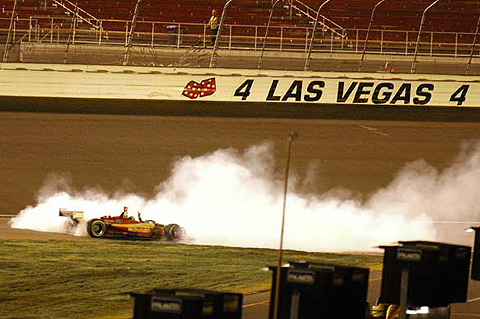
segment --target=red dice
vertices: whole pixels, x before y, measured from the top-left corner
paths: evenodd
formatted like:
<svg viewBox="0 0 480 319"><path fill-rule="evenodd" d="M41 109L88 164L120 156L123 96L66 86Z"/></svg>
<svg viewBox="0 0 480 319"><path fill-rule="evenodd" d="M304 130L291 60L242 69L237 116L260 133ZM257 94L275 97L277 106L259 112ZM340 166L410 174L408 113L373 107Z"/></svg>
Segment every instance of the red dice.
<svg viewBox="0 0 480 319"><path fill-rule="evenodd" d="M215 93L216 89L216 85L215 78L210 78L205 80L204 80L199 83L193 80L187 83L182 93L182 95L187 97L191 99L195 99L199 97L203 97L211 95Z"/></svg>

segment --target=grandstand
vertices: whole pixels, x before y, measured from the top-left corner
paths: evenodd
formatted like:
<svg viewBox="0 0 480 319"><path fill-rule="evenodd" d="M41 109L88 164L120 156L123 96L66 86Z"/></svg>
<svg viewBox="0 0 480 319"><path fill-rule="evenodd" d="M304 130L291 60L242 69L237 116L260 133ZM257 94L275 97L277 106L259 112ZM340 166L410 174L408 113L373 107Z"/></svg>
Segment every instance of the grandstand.
<svg viewBox="0 0 480 319"><path fill-rule="evenodd" d="M140 21L182 23L207 23L212 9L222 10L226 0L213 0L209 1L199 0L144 0L139 15ZM474 32L480 8L480 1L464 0L445 0L439 2L432 10L427 21L427 30L445 32ZM403 30L417 30L423 10L430 4L433 0L389 0L379 7L374 22L374 27L378 29ZM345 28L352 29L367 29L372 9L379 0L335 0L324 8L322 14ZM226 23L230 24L251 25L263 25L267 24L272 1L268 0L236 0L230 8ZM78 0L78 7L89 13L98 19L105 20L131 20L135 6L136 0ZM69 13L62 5L73 10L75 1L63 0L18 0L18 17L27 19L32 16L45 15L52 17L61 17ZM314 0L284 0L284 6L278 6L274 18L275 22L291 26L311 26L314 22L296 11L290 16L289 4L301 3L316 11L322 2ZM7 1L3 0L0 4L2 11L2 18L8 18L12 15L13 0Z"/></svg>
<svg viewBox="0 0 480 319"><path fill-rule="evenodd" d="M138 19L145 21L184 23L207 23L212 9L222 10L226 0L144 0ZM464 0L445 0L439 2L432 10L427 21L427 26L431 31L454 32L474 32L480 9L480 1ZM410 30L417 31L423 11L433 0L389 0L379 7L374 22L374 27L378 29ZM324 8L322 14L345 28L352 29L365 29L368 25L372 9L379 0L335 0ZM236 0L229 11L226 23L246 25L263 25L267 24L272 1L268 0ZM79 0L77 6L98 19L107 20L130 20L133 16L136 0ZM68 12L61 4L73 9L75 1L59 0L18 0L18 18L27 18L38 15L47 15L53 17L62 17ZM273 20L282 24L293 26L311 26L313 21L296 12L290 17L288 7L292 1L284 0L284 6L279 6ZM2 18L9 18L12 13L13 1L2 0L0 4L2 11ZM323 1L309 0L295 1L303 4L315 11Z"/></svg>
<svg viewBox="0 0 480 319"><path fill-rule="evenodd" d="M9 31L14 33L9 47L22 43L61 44L67 42L73 44L126 45L137 0L0 0L0 42L5 43ZM133 46L154 49L169 47L180 49L202 48L208 50L209 38L208 22L212 8L221 12L227 0L142 0L134 32ZM419 53L423 56L467 57L471 54L480 13L480 1L466 0L441 0L428 12L421 39ZM332 0L323 7L319 20L320 26L313 46L314 52L352 54L362 53L373 7L381 0ZM366 51L370 54L412 56L414 51L423 12L434 0L387 0L378 7L372 22L372 29ZM323 1L311 0L283 0L274 10L271 26L265 46L268 51L305 53L310 44L311 34L317 11ZM263 44L273 0L234 0L228 9L219 44L220 49L261 51ZM18 7L13 11L14 2Z"/></svg>

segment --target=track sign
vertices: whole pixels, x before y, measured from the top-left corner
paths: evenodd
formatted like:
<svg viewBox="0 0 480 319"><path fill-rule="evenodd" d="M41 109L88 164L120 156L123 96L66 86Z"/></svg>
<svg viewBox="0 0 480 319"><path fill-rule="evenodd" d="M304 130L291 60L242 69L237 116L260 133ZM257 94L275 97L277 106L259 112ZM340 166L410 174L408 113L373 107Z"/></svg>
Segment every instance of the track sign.
<svg viewBox="0 0 480 319"><path fill-rule="evenodd" d="M180 300L170 299L166 299L162 297L159 297L153 296L151 302L151 310L155 312L166 313L181 314L182 312L182 301Z"/></svg>
<svg viewBox="0 0 480 319"><path fill-rule="evenodd" d="M422 260L422 250L410 249L399 248L397 251L397 260L405 262L409 262L420 263Z"/></svg>
<svg viewBox="0 0 480 319"><path fill-rule="evenodd" d="M289 270L288 273L287 277L287 281L290 283L305 284L310 285L314 285L315 281L315 273L312 271L301 271Z"/></svg>

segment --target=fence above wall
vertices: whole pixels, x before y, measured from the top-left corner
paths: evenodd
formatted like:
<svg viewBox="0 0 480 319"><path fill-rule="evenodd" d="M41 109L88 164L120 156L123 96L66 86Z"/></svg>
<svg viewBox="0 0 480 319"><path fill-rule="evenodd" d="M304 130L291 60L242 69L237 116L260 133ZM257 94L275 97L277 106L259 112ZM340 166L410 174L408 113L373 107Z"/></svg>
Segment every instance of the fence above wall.
<svg viewBox="0 0 480 319"><path fill-rule="evenodd" d="M17 44L43 44L66 45L111 46L123 47L127 44L131 21L121 20L99 20L99 28L94 28L80 21L71 29L71 19L40 16L33 16L28 19L16 19L10 43ZM266 25L248 25L226 24L219 43L219 50L226 51L261 52L263 45L266 51L272 53L290 53L299 55L306 54L310 43L312 28L306 27L272 26L265 41ZM133 41L133 48L153 51L160 49L202 50L208 53L211 49L211 33L207 24L137 21ZM465 59L471 55L475 33L432 32L424 31L420 38L418 54L419 58L452 58ZM365 59L367 64L369 60L389 55L403 59L413 59L418 32L402 30L370 30ZM312 53L315 60L315 54L346 55L361 55L364 47L367 29L347 29L348 36L343 38L328 30L319 29L316 35ZM8 32L7 19L0 19L0 44L5 44ZM480 56L478 50L474 50L474 62Z"/></svg>

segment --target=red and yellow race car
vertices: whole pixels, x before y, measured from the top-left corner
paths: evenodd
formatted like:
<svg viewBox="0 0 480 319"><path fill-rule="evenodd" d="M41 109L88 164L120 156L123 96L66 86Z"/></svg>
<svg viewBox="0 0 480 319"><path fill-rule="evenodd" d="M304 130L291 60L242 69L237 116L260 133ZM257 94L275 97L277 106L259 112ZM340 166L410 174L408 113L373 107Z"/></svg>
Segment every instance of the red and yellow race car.
<svg viewBox="0 0 480 319"><path fill-rule="evenodd" d="M112 237L129 237L155 239L164 239L172 241L180 240L184 234L184 230L177 224L169 224L167 225L159 224L152 220L143 221L139 212L137 221L133 216L128 217L128 209L126 206L123 212L117 216L105 216L98 218L88 220L86 224L87 233L93 238ZM59 216L69 217L72 227L78 226L84 215L82 211L71 211L60 207Z"/></svg>

